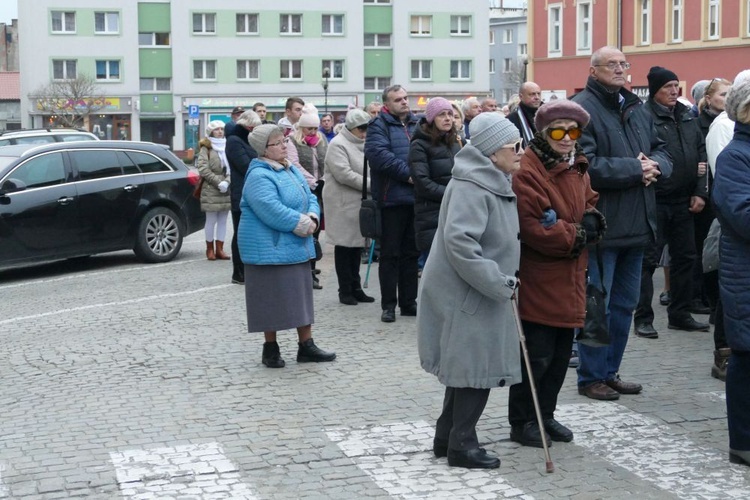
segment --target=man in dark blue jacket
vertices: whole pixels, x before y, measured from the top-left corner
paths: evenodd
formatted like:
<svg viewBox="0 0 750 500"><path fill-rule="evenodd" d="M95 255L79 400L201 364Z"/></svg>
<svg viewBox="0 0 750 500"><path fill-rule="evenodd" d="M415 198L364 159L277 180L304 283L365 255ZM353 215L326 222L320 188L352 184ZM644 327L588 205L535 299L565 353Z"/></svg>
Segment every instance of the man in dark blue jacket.
<svg viewBox="0 0 750 500"><path fill-rule="evenodd" d="M619 399L620 394L638 394L642 389L640 384L621 381L618 373L629 335L634 311L639 298L641 269L644 249L656 242L656 205L654 189L656 180L670 176L672 166L664 142L658 138L651 115L640 111L642 103L638 96L624 88L629 64L620 50L614 47L603 47L593 54L586 88L571 99L587 110L592 117L579 141L589 161L589 172L592 188L601 194L596 208L607 218L607 231L601 243L589 251L589 280L599 287L603 283L608 293L607 303L610 344L601 348L579 344L578 392L592 399L607 400ZM597 254L601 255L602 267L601 272L597 262Z"/></svg>
<svg viewBox="0 0 750 500"><path fill-rule="evenodd" d="M378 201L381 211L382 233L380 244L379 277L381 293L382 322L395 322L395 307L399 305L402 316L416 316L416 302L418 282L418 252L415 241L413 184L407 160L410 146L410 139L418 120L416 116L410 112L407 91L399 85L392 85L383 91L383 107L378 115L369 124L365 147L365 154L371 170L371 191L373 199Z"/></svg>

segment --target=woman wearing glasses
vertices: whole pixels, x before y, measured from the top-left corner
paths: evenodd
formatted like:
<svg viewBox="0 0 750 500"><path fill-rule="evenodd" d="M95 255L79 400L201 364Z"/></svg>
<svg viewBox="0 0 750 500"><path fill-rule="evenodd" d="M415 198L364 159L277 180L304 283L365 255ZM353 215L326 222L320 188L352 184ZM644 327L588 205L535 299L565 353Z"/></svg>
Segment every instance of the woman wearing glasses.
<svg viewBox="0 0 750 500"><path fill-rule="evenodd" d="M518 169L522 149L518 129L507 119L496 113L481 113L470 122L471 144L464 147L455 155L451 181L444 193L435 236L420 284L417 323L419 356L424 370L435 375L446 388L442 413L437 421L433 450L436 457L447 457L449 466L471 468L498 468L501 460L479 447L475 427L487 402L490 388L515 384L521 381L519 344L510 300L516 289L519 251L516 201L510 183L511 173Z"/></svg>
<svg viewBox="0 0 750 500"><path fill-rule="evenodd" d="M265 340L261 362L269 368L282 368L286 364L281 357L276 335L278 330L296 328L299 339L297 362L319 362L334 361L335 353L323 351L314 344L311 331L313 320L312 276L309 261L316 256L312 237L319 225L319 205L298 168L287 161L286 141L283 129L276 125L268 124L255 127L247 140L258 155L250 164L245 180L240 207L242 211L239 227L239 249L245 268L245 288L248 332L264 332Z"/></svg>
<svg viewBox="0 0 750 500"><path fill-rule="evenodd" d="M537 131L521 159L521 168L513 179L513 190L517 194L521 243L519 309L542 414L544 429L548 434L548 440L568 442L573 439L573 433L554 419L557 398L567 371L575 329L584 326L587 257L586 245L599 241L605 228L604 218L595 208L599 195L592 190L587 172L588 161L577 141L590 119L589 114L578 104L565 100L557 100L541 106L535 117ZM528 377L524 369L522 383L511 387L509 401L509 420L511 424L511 439L525 446L542 447L542 436L536 420Z"/></svg>

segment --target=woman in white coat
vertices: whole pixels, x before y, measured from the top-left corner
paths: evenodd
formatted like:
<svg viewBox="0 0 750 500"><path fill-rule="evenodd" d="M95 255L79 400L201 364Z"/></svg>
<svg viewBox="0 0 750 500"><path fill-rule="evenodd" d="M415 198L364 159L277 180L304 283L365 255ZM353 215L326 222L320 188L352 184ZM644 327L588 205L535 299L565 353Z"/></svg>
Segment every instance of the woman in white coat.
<svg viewBox="0 0 750 500"><path fill-rule="evenodd" d="M339 287L339 299L342 304L356 305L360 302L374 302L374 298L366 295L362 289L360 278L360 255L366 241L360 234L358 214L361 198L363 179L364 145L368 123L371 117L364 110L352 109L346 114L345 127L331 140L325 158L325 184L323 188L323 199L326 210L326 240L334 245L334 261Z"/></svg>

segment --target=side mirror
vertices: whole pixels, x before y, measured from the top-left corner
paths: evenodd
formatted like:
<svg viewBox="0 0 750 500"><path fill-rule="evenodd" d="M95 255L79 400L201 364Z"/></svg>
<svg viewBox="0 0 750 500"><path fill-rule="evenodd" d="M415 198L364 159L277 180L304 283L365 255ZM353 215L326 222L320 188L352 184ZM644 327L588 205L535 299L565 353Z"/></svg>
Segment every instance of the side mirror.
<svg viewBox="0 0 750 500"><path fill-rule="evenodd" d="M3 196L9 193L26 190L27 186L22 180L10 178L5 181L0 188L0 196Z"/></svg>

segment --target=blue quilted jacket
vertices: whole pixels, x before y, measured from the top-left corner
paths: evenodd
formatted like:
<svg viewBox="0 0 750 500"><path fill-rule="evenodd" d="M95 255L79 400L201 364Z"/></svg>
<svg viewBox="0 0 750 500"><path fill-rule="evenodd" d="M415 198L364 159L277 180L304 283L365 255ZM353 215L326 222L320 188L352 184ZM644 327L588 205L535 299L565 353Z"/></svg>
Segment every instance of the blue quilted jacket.
<svg viewBox="0 0 750 500"><path fill-rule="evenodd" d="M298 224L301 214L314 213L319 218L319 206L316 198L310 191L304 178L295 166L276 170L262 158L256 158L251 161L245 180L240 205L242 214L238 230L238 241L241 258L245 264L260 265L287 265L309 261L315 257L313 237L299 237L292 232Z"/></svg>

